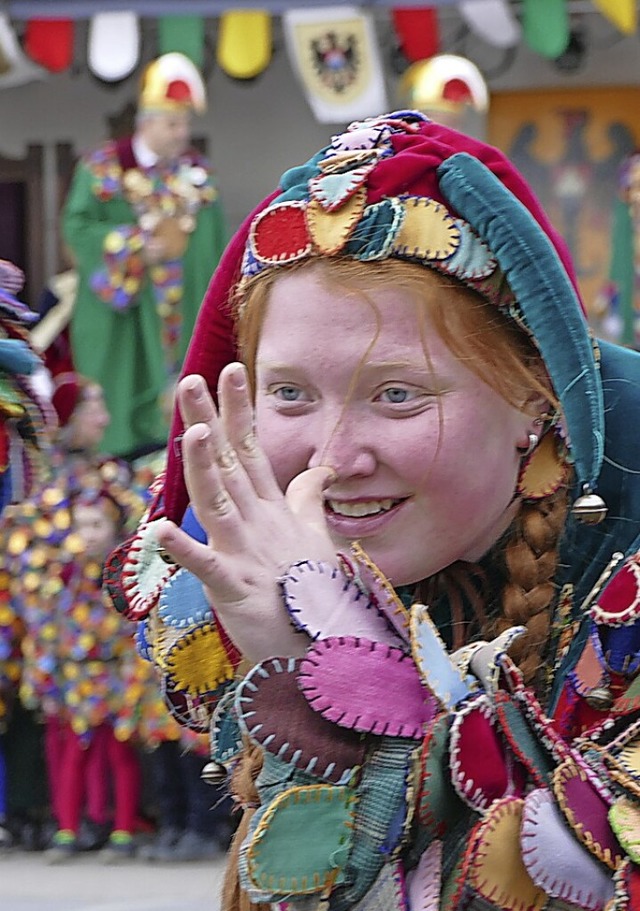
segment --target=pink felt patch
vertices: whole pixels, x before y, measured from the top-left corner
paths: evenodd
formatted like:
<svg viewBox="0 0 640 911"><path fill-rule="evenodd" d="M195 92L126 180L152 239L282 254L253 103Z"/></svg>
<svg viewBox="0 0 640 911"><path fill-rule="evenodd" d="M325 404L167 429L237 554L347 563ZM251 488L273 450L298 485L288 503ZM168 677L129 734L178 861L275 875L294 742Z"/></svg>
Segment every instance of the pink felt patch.
<svg viewBox="0 0 640 911"><path fill-rule="evenodd" d="M564 815L577 837L593 855L612 869L615 869L624 856L608 821L608 814L611 804L611 800L587 768L569 759L556 769L553 776L553 790Z"/></svg>
<svg viewBox="0 0 640 911"><path fill-rule="evenodd" d="M407 887L409 902L409 908L413 911L439 911L442 871L442 842L436 839L429 846L422 855L416 868L407 874Z"/></svg>
<svg viewBox="0 0 640 911"><path fill-rule="evenodd" d="M482 695L466 705L455 715L451 729L450 758L452 782L459 796L472 808L481 811L487 809L493 801L504 796L522 796L527 776L526 770L516 759L498 730L496 719L489 697Z"/></svg>
<svg viewBox="0 0 640 911"><path fill-rule="evenodd" d="M612 877L590 853L572 835L550 792L546 789L536 789L526 796L521 831L522 853L525 866L534 883L551 897L561 899L587 911L600 911L613 896Z"/></svg>
<svg viewBox="0 0 640 911"><path fill-rule="evenodd" d="M280 581L286 607L296 627L306 632L313 639L348 635L400 646L401 641L374 603L353 581L348 580L340 569L323 562L304 561L294 565Z"/></svg>
<svg viewBox="0 0 640 911"><path fill-rule="evenodd" d="M256 666L239 685L236 696L239 722L253 740L284 761L332 782L344 784L355 768L361 766L364 760L365 746L361 735L354 731L340 729L311 708L298 687L297 676L300 660L292 658L271 658Z"/></svg>
<svg viewBox="0 0 640 911"><path fill-rule="evenodd" d="M310 647L300 665L299 684L307 700L314 710L340 726L374 734L421 739L424 727L435 717L437 704L433 695L424 689L412 659L397 648L354 637L341 637L320 640Z"/></svg>

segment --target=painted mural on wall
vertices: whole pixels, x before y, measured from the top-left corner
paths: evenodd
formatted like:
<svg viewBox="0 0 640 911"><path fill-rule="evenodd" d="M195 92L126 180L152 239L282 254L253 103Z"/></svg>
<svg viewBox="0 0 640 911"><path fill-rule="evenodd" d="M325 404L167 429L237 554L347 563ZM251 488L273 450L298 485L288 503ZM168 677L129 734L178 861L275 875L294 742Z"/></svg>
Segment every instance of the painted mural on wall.
<svg viewBox="0 0 640 911"><path fill-rule="evenodd" d="M625 289L616 276L616 260L619 256L619 217L617 211L624 191L621 182L631 156L640 146L640 88L613 87L595 89L534 91L501 93L492 96L489 118L489 140L505 151L535 189L555 226L568 242L577 270L579 283L590 321L598 335L636 346L636 337L629 324L637 324L640 339L640 300L640 282L636 301L625 300ZM629 306L635 311L630 317Z"/></svg>

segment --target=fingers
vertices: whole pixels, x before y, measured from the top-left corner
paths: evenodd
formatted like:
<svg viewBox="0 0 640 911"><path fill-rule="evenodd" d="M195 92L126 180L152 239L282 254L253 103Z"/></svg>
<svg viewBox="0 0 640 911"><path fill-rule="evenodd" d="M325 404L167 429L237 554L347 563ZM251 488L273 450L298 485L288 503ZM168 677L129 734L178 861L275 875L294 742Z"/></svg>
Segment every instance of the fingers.
<svg viewBox="0 0 640 911"><path fill-rule="evenodd" d="M158 543L174 561L195 575L220 598L226 600L240 599L243 593L237 582L237 572L231 572L223 555L214 551L207 545L196 541L169 520L159 522L156 534Z"/></svg>
<svg viewBox="0 0 640 911"><path fill-rule="evenodd" d="M294 514L303 519L305 523L328 536L324 510L324 489L334 482L336 477L334 470L327 466L318 466L302 473L292 480L286 491L286 499L289 507Z"/></svg>
<svg viewBox="0 0 640 911"><path fill-rule="evenodd" d="M254 408L250 396L246 371L243 365L236 363L226 366L221 373L219 383L219 394L222 418L227 438L234 449L259 498L270 500L279 500L283 496L273 473L272 467L263 450L259 445L254 432Z"/></svg>

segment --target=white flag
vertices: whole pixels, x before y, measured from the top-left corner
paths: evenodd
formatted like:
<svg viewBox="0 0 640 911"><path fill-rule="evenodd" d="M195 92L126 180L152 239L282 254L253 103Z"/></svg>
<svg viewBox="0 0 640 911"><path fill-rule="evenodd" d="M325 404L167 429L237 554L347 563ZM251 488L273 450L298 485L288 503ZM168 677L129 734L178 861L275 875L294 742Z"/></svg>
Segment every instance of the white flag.
<svg viewBox="0 0 640 911"><path fill-rule="evenodd" d="M507 0L461 0L459 7L460 14L477 36L493 46L506 48L514 46L520 41L521 28Z"/></svg>

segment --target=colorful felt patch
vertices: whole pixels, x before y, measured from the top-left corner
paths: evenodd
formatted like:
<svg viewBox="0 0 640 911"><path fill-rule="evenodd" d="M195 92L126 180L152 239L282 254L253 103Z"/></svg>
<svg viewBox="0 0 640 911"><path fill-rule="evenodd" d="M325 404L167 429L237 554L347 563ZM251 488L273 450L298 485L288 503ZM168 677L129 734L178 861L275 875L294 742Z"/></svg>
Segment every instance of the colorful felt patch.
<svg viewBox="0 0 640 911"><path fill-rule="evenodd" d="M518 491L524 499L538 500L548 496L557 490L566 478L567 470L566 461L560 457L557 440L554 432L547 432L523 464L518 481Z"/></svg>
<svg viewBox="0 0 640 911"><path fill-rule="evenodd" d="M353 562L350 566L354 574L355 581L373 598L379 609L405 640L409 638L409 612L400 599L389 581L379 569L371 560L359 544L356 542L351 545L351 555Z"/></svg>
<svg viewBox="0 0 640 911"><path fill-rule="evenodd" d="M385 864L371 887L362 899L352 906L351 911L409 911L409 908L418 910L417 906L408 904L404 874L401 863L395 862L390 864Z"/></svg>
<svg viewBox="0 0 640 911"><path fill-rule="evenodd" d="M634 801L624 797L618 799L609 810L609 821L622 847L634 863L640 864L640 806Z"/></svg>
<svg viewBox="0 0 640 911"><path fill-rule="evenodd" d="M370 164L344 173L328 174L323 174L310 180L308 185L310 196L320 204L325 211L331 212L341 207L365 182L374 164Z"/></svg>
<svg viewBox="0 0 640 911"><path fill-rule="evenodd" d="M468 871L469 883L475 892L491 904L507 911L542 911L548 900L544 893L532 880L523 862L520 844L520 834L523 806L523 800L514 798L505 798L494 803L485 817L478 825L472 836L474 847Z"/></svg>
<svg viewBox="0 0 640 911"><path fill-rule="evenodd" d="M610 776L630 794L640 800L640 736L637 723L618 738L617 742L601 753L602 757L609 770Z"/></svg>
<svg viewBox="0 0 640 911"><path fill-rule="evenodd" d="M459 244L451 255L440 263L440 267L449 274L459 278L469 279L476 281L486 278L496 270L497 263L488 247L472 230L468 224L460 219L453 219L460 233L460 240Z"/></svg>
<svg viewBox="0 0 640 911"><path fill-rule="evenodd" d="M340 569L323 562L304 561L294 565L280 581L285 605L296 627L306 632L312 640L343 635L359 637L392 645L401 645L401 640L392 630L386 619L378 610L375 601L364 594L361 588L353 581L348 580Z"/></svg>
<svg viewBox="0 0 640 911"><path fill-rule="evenodd" d="M169 684L172 689L183 690L193 696L215 691L222 684L233 679L234 668L215 623L204 623L191 629L175 642L173 646L166 652L165 661Z"/></svg>
<svg viewBox="0 0 640 911"><path fill-rule="evenodd" d="M365 755L365 744L362 736L354 731L339 728L313 710L298 687L299 658L270 658L257 665L237 687L235 705L240 725L254 741L285 762L319 777L338 784L349 784L357 768L362 765Z"/></svg>
<svg viewBox="0 0 640 911"><path fill-rule="evenodd" d="M451 709L477 689L479 685L475 679L469 676L464 678L452 660L429 614L428 608L419 604L414 604L411 609L410 624L411 648L416 665L426 684L443 707Z"/></svg>
<svg viewBox="0 0 640 911"><path fill-rule="evenodd" d="M421 740L424 726L435 717L436 701L422 684L411 658L398 648L353 637L340 637L317 641L310 647L300 665L299 684L307 700L314 710L340 726L363 732Z"/></svg>
<svg viewBox="0 0 640 911"><path fill-rule="evenodd" d="M325 210L322 205L314 200L310 201L306 209L306 216L307 226L315 247L319 252L325 255L332 255L337 253L341 250L363 214L366 200L366 192L365 188L359 188L345 201L341 207L330 211Z"/></svg>
<svg viewBox="0 0 640 911"><path fill-rule="evenodd" d="M503 691L497 691L494 696L494 706L502 730L514 754L527 769L538 786L548 785L551 779L551 775L556 763L555 759L546 745L541 742L531 729L522 707L511 695Z"/></svg>
<svg viewBox="0 0 640 911"><path fill-rule="evenodd" d="M609 680L606 670L605 661L596 625L592 624L581 654L574 668L570 673L569 677L576 691L580 696L587 697L596 689L607 686Z"/></svg>
<svg viewBox="0 0 640 911"><path fill-rule="evenodd" d="M156 535L157 523L141 524L136 535L131 539L122 569L122 591L128 602L128 609L123 612L131 621L145 618L157 603L164 584L180 569L176 564L170 565L162 560Z"/></svg>
<svg viewBox="0 0 640 911"><path fill-rule="evenodd" d="M440 911L440 895L442 872L442 856L443 846L442 841L435 839L422 855L416 868L407 875L407 891L410 911Z"/></svg>
<svg viewBox="0 0 640 911"><path fill-rule="evenodd" d="M525 866L534 883L549 896L560 899L587 911L601 911L613 895L612 878L601 865L572 835L549 790L537 789L528 794L525 800L521 833L522 854Z"/></svg>
<svg viewBox="0 0 640 911"><path fill-rule="evenodd" d="M210 726L210 754L212 759L222 764L226 764L239 757L243 749L242 735L235 709L235 689L231 688L219 700L213 713Z"/></svg>
<svg viewBox="0 0 640 911"><path fill-rule="evenodd" d="M591 605L590 614L593 620L597 623L609 626L618 626L625 625L635 622L640 616L640 554L635 554L628 558L616 574L611 578L603 589L595 602Z"/></svg>
<svg viewBox="0 0 640 911"><path fill-rule="evenodd" d="M488 695L481 695L466 703L455 715L451 726L450 739L450 767L453 786L462 800L475 810L480 811L486 810L493 801L508 795L522 797L527 777L525 770L508 748L498 729L495 713Z"/></svg>
<svg viewBox="0 0 640 911"><path fill-rule="evenodd" d="M271 206L258 215L252 224L249 242L254 257L263 264L282 264L299 260L310 254L312 247L305 216L306 203L298 201L292 201Z"/></svg>
<svg viewBox="0 0 640 911"><path fill-rule="evenodd" d="M626 858L614 875L614 898L611 904L607 906L606 911L636 911L640 906L640 868Z"/></svg>
<svg viewBox="0 0 640 911"><path fill-rule="evenodd" d="M489 643L478 643L476 648L474 648L469 661L469 671L477 678L485 692L493 693L498 689L499 679L503 671L503 665L502 658L508 651L513 642L523 635L526 631L525 627L515 626L506 630Z"/></svg>
<svg viewBox="0 0 640 911"><path fill-rule="evenodd" d="M392 151L390 142L391 132L389 125L383 122L374 123L374 122L361 121L353 123L343 132L334 136L331 143L332 149L336 152L345 152L373 150L389 153Z"/></svg>
<svg viewBox="0 0 640 911"><path fill-rule="evenodd" d="M622 859L623 855L608 820L608 814L612 801L611 796L585 765L580 765L573 759L569 758L555 770L552 779L552 788L561 809L569 825L581 843L597 858L611 869L615 869Z"/></svg>
<svg viewBox="0 0 640 911"><path fill-rule="evenodd" d="M216 699L208 696L194 697L183 691L171 690L164 678L161 682L161 688L164 700L171 715L179 724L197 733L204 734L209 732L212 714ZM222 695L220 691L215 696Z"/></svg>
<svg viewBox="0 0 640 911"><path fill-rule="evenodd" d="M354 150L342 149L336 149L333 153L318 161L318 167L322 173L326 174L343 173L368 165L375 165L382 155L382 151L378 149L359 149Z"/></svg>
<svg viewBox="0 0 640 911"><path fill-rule="evenodd" d="M444 260L451 256L460 244L461 236L459 226L443 205L430 198L412 196L399 197L405 211L405 217L399 232L394 241L392 251L399 256L427 260Z"/></svg>
<svg viewBox="0 0 640 911"><path fill-rule="evenodd" d="M194 575L185 569L181 568L165 584L160 594L158 605L158 615L164 623L181 628L198 624L213 619L213 612L204 591L203 583Z"/></svg>
<svg viewBox="0 0 640 911"><path fill-rule="evenodd" d="M625 715L637 711L640 707L640 674L633 679L633 680L622 695L617 698L614 703L611 710L614 715Z"/></svg>
<svg viewBox="0 0 640 911"><path fill-rule="evenodd" d="M362 217L352 232L343 249L343 255L352 256L362 261L372 261L384 258L390 255L391 246L403 222L405 215L405 210L397 199L385 199L366 208Z"/></svg>
<svg viewBox="0 0 640 911"><path fill-rule="evenodd" d="M417 816L421 827L426 830L427 836L443 838L461 814L462 805L452 785L449 770L448 744L449 736L449 715L443 712L434 721L425 733L420 756L420 779L417 791Z"/></svg>
<svg viewBox="0 0 640 911"><path fill-rule="evenodd" d="M293 788L276 797L263 814L246 851L248 874L257 888L286 899L292 896L323 892L327 888L341 881L350 845L355 797L349 788L320 784L312 786Z"/></svg>

